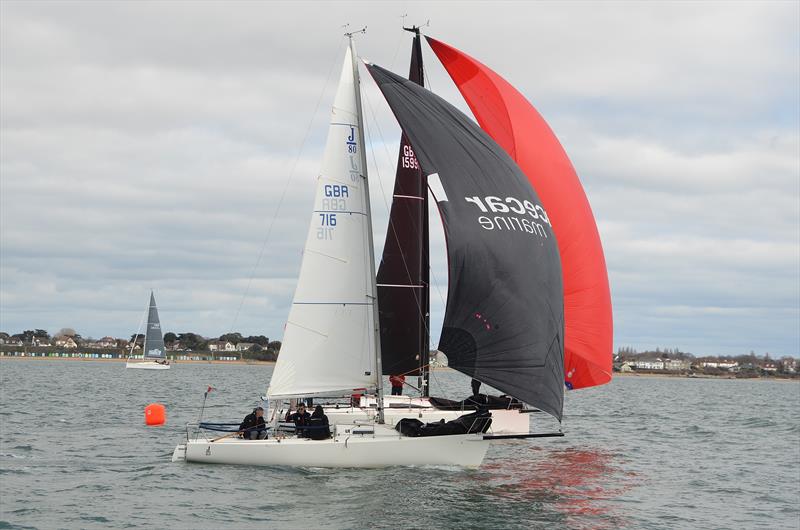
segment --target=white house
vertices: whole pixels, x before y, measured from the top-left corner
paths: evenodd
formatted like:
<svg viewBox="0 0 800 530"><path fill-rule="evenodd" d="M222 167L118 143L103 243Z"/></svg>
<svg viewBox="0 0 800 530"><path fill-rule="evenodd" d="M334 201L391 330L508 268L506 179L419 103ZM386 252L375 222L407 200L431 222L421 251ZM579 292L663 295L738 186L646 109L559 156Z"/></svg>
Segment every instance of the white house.
<svg viewBox="0 0 800 530"><path fill-rule="evenodd" d="M688 370L690 367L690 363L688 360L672 359L667 359L663 361L665 370L674 371L679 371Z"/></svg>
<svg viewBox="0 0 800 530"><path fill-rule="evenodd" d="M735 371L739 368L738 362L732 361L727 361L723 360L721 361L709 361L700 363L703 368L717 368L722 370Z"/></svg>
<svg viewBox="0 0 800 530"><path fill-rule="evenodd" d="M209 351L224 351L228 352L232 351L236 351L236 347L232 343L228 341L213 341L208 344Z"/></svg>
<svg viewBox="0 0 800 530"><path fill-rule="evenodd" d="M252 347L256 345L255 343L241 342L236 345L236 351L249 351Z"/></svg>
<svg viewBox="0 0 800 530"><path fill-rule="evenodd" d="M70 349L78 348L76 342L70 337L60 337L55 339L55 346Z"/></svg>
<svg viewBox="0 0 800 530"><path fill-rule="evenodd" d="M665 366L664 361L659 358L655 359L641 359L633 361L630 364L637 369L644 370L664 370Z"/></svg>

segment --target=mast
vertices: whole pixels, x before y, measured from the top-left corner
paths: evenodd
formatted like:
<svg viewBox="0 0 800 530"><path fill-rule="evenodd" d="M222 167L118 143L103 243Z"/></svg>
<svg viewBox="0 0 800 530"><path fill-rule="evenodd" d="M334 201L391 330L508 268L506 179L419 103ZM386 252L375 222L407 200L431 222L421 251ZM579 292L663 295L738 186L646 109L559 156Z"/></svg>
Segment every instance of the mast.
<svg viewBox="0 0 800 530"><path fill-rule="evenodd" d="M367 265L370 296L373 302L373 333L375 357L377 412L377 423L384 424L383 378L382 371L379 314L377 300L377 287L375 265L373 235L373 227L371 213L365 139L359 75L357 57L353 34L365 32L366 28L356 32L346 33L349 39L353 72L355 98L359 133L361 137L361 144L360 157L364 189L364 196L367 231L367 257L368 261Z"/></svg>
<svg viewBox="0 0 800 530"><path fill-rule="evenodd" d="M422 203L420 212L421 238L420 250L421 292L420 309L422 310L423 328L420 336L418 385L424 397L429 397L430 359L430 266L429 216L427 180L422 171L418 168L418 176L421 182L420 186ZM412 48L411 69L409 79L424 87L424 71L420 31L420 26L415 25L410 28L403 27L404 30L414 33Z"/></svg>

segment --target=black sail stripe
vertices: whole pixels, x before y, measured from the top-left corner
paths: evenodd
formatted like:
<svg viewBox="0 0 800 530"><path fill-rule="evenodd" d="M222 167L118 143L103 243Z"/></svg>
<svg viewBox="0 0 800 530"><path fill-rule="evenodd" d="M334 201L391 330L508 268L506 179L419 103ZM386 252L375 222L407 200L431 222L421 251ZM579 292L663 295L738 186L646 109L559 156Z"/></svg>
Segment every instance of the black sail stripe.
<svg viewBox="0 0 800 530"><path fill-rule="evenodd" d="M429 337L427 319L428 307L428 269L427 192L422 175L407 137L402 135L398 157L392 204L382 258L377 274L382 363L383 375L399 374L418 375L420 367L428 364ZM422 84L421 47L419 36L414 37L409 78L413 83ZM422 285L423 289L396 289L389 285Z"/></svg>

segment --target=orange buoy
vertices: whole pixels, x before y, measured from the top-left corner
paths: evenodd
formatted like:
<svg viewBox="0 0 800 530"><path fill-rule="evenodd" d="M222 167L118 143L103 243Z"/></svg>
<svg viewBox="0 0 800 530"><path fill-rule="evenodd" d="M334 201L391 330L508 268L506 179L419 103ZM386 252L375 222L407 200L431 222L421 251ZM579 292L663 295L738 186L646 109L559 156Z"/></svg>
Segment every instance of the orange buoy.
<svg viewBox="0 0 800 530"><path fill-rule="evenodd" d="M166 418L166 410L163 404L153 403L145 407L145 424L151 426L165 424Z"/></svg>

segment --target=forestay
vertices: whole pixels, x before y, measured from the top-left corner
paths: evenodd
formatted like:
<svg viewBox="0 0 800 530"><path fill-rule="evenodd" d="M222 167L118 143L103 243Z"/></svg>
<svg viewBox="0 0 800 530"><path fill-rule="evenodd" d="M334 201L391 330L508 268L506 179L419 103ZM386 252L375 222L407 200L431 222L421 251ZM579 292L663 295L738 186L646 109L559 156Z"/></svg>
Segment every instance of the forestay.
<svg viewBox="0 0 800 530"><path fill-rule="evenodd" d="M364 147L357 112L352 55L348 48L345 58L333 109L321 172L317 180L314 207L295 293L285 330L283 344L267 393L271 398L308 395L346 393L359 388L375 387L377 383L375 360L374 277L369 261L370 241L368 234L367 210L361 152Z"/></svg>
<svg viewBox="0 0 800 530"><path fill-rule="evenodd" d="M561 270L557 244L547 213L527 178L506 152L472 121L447 102L416 84L379 67L370 65L370 70L412 145L441 213L448 245L449 271L448 300L439 347L447 356L451 367L481 380L560 419L563 405L563 303Z"/></svg>

